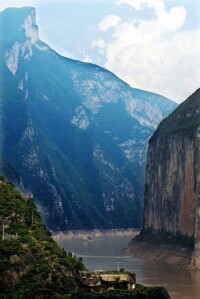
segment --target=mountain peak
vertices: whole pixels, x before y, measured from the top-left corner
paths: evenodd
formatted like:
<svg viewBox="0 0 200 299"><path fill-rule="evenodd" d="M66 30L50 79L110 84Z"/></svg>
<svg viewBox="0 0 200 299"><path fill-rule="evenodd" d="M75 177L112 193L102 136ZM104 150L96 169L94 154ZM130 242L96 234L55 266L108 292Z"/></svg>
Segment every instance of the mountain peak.
<svg viewBox="0 0 200 299"><path fill-rule="evenodd" d="M22 7L8 7L2 11L0 12L3 14L12 14L16 12L18 15L21 14L28 15L33 11L35 12L36 11L34 7L30 6L24 6Z"/></svg>
<svg viewBox="0 0 200 299"><path fill-rule="evenodd" d="M30 7L20 9L10 9L0 14L0 20L3 36L0 34L0 47L1 51L0 68L2 72L0 83L1 94L0 99L2 118L3 135L0 139L1 156L0 165L3 174L10 177L16 177L23 190L35 198L45 221L49 228L55 230L78 229L136 227L141 226L143 182L146 158L147 141L159 121L176 107L175 103L163 101L159 95L157 99L150 93L135 92L132 88L110 72L95 65L83 63L62 57L40 40L35 40L31 30L36 27L35 16L35 10Z"/></svg>
<svg viewBox="0 0 200 299"><path fill-rule="evenodd" d="M39 40L38 25L37 27L36 20L36 12L35 8L31 7L25 7L24 10L25 13L27 10L27 15L25 19L23 24L20 26L25 29L26 37L30 38L32 42Z"/></svg>
<svg viewBox="0 0 200 299"><path fill-rule="evenodd" d="M0 27L3 28L0 43L1 48L1 52L4 53L4 57L7 67L14 76L17 72L19 59L23 58L24 59L29 61L33 54L32 45L39 41L38 28L36 24L36 12L35 8L31 7L23 7L21 8L8 8L0 13Z"/></svg>
<svg viewBox="0 0 200 299"><path fill-rule="evenodd" d="M18 40L20 42L24 37L30 39L33 43L39 39L38 28L36 24L36 11L34 7L21 7L19 8L8 8L1 12L0 15L0 22L9 32L14 32ZM6 32L4 32L4 38L11 39L12 37ZM16 31L18 31L18 34L16 35ZM12 20L12 22L9 21Z"/></svg>

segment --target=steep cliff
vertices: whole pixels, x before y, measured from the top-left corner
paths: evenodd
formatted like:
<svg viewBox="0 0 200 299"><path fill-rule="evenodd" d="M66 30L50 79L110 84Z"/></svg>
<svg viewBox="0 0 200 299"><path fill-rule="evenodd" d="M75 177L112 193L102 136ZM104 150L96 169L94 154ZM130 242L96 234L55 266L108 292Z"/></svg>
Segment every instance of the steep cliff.
<svg viewBox="0 0 200 299"><path fill-rule="evenodd" d="M199 215L200 201L200 89L199 89L175 110L172 114L162 121L157 130L149 141L149 145L147 161L147 168L145 192L144 207L144 228L139 239L145 240L145 235L151 234L152 238L156 239L156 234L163 234L168 236L168 240L173 238L174 244L179 243L180 237L184 244L184 240L193 240L195 248L195 256L199 255L200 227Z"/></svg>

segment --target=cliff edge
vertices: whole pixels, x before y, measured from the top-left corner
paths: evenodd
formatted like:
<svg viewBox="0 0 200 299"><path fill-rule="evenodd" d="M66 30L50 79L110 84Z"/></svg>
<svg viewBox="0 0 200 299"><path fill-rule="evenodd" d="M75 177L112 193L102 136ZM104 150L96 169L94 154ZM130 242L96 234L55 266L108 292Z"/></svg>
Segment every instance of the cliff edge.
<svg viewBox="0 0 200 299"><path fill-rule="evenodd" d="M139 241L152 242L158 244L167 244L189 249L191 253L191 261L190 266L194 268L200 268L200 170L200 89L199 89L176 109L170 116L163 120L149 142L144 203L144 221L142 233L135 239Z"/></svg>

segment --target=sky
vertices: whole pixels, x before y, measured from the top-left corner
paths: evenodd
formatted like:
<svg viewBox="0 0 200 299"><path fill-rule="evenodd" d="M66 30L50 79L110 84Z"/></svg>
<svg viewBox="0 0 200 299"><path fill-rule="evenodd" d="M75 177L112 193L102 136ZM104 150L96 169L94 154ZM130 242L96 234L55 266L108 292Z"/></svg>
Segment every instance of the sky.
<svg viewBox="0 0 200 299"><path fill-rule="evenodd" d="M37 23L39 27L40 38L60 54L67 57L87 62L92 62L108 69L132 86L138 88L151 91L165 96L180 103L200 87L200 0L195 0L0 0L0 11L8 7L32 6L37 9Z"/></svg>

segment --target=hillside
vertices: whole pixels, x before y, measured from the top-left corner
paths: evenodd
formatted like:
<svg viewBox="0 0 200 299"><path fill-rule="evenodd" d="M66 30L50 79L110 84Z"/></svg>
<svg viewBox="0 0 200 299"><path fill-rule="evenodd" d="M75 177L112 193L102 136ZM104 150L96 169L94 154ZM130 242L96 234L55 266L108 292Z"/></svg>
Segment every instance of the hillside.
<svg viewBox="0 0 200 299"><path fill-rule="evenodd" d="M162 121L154 135L154 137L158 135L159 134L166 134L171 135L176 132L183 132L185 131L193 133L198 126L199 126L200 120L200 89L197 89L191 96L178 107L174 113L170 114L167 118Z"/></svg>
<svg viewBox="0 0 200 299"><path fill-rule="evenodd" d="M84 269L83 265L79 260L67 256L65 251L58 246L44 226L42 222L41 217L36 208L32 200L16 191L11 183L7 182L0 176L0 219L1 223L0 232L0 265L1 269L0 274L0 297L5 299L18 298L57 298L62 295L70 293L76 289L78 280L77 276L78 270ZM5 227L4 241L3 238L3 222Z"/></svg>
<svg viewBox="0 0 200 299"><path fill-rule="evenodd" d="M36 204L42 215L43 220L49 229L56 231L71 229L115 228L142 227L142 217L144 181L147 145L148 140L161 120L177 107L175 103L159 95L134 89L107 70L95 65L69 59L61 56L40 40L37 26L35 9L31 7L9 8L0 13L0 24L2 31L0 38L0 67L2 75L0 82L0 111L1 115L0 124L0 171L6 178L14 183L25 193L33 197Z"/></svg>

